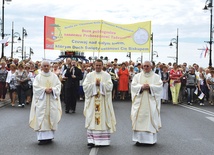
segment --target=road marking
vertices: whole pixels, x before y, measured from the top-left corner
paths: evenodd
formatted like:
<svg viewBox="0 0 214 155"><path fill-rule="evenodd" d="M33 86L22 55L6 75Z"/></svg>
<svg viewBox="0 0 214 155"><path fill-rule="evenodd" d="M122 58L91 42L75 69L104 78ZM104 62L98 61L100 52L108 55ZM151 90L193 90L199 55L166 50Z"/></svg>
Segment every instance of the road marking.
<svg viewBox="0 0 214 155"><path fill-rule="evenodd" d="M182 104L178 104L178 105L192 110L202 113L209 115L214 117L214 112L213 112L206 110L202 109L192 106L190 106Z"/></svg>
<svg viewBox="0 0 214 155"><path fill-rule="evenodd" d="M214 122L214 117L205 117L208 119Z"/></svg>
<svg viewBox="0 0 214 155"><path fill-rule="evenodd" d="M95 147L93 147L90 152L89 155L97 155L99 148Z"/></svg>

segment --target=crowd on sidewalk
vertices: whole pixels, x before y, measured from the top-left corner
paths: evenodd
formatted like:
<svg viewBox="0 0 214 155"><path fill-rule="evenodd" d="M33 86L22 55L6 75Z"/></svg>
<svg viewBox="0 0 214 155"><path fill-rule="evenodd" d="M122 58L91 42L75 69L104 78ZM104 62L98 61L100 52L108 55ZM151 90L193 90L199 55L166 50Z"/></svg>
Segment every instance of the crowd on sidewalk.
<svg viewBox="0 0 214 155"><path fill-rule="evenodd" d="M214 102L214 68L204 68L195 63L189 65L185 62L182 64L170 63L166 64L160 62L156 64L153 61L153 66L152 70L161 77L163 84L163 88L162 103L170 102L171 103L176 104L184 102L190 105L196 104L203 105L206 100L212 106ZM17 97L18 99L18 106L23 107L31 102L33 92L32 86L34 79L41 71L41 61L33 61L29 59L21 61L16 58L12 59L2 58L0 66L0 101L4 101L7 92L8 92L11 100L11 106L15 106ZM51 63L51 71L55 73L59 78L62 84L61 100L70 103L71 100L75 102L71 105L67 105L66 111L72 110L72 112L75 112L76 104L76 99L84 100L84 93L82 85L87 74L94 70L93 62L86 62L76 61L69 58L65 60ZM114 61L105 63L103 69L111 75L113 85L112 96L112 100L130 100L131 96L131 83L134 76L142 71L142 64L131 61L127 61L122 63L118 63L118 59L116 57ZM75 67L73 74L78 77L75 81L70 80L69 78L68 72L66 73L67 68L71 68ZM72 84L75 83L71 90L67 86Z"/></svg>

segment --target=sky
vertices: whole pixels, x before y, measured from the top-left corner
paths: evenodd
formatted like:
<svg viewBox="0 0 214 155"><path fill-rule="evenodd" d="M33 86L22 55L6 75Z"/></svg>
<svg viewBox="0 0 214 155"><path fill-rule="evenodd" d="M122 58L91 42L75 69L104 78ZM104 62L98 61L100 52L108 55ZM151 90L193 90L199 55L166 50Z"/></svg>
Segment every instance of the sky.
<svg viewBox="0 0 214 155"><path fill-rule="evenodd" d="M130 24L138 22L151 21L152 25L153 39L153 49L157 55L153 55L153 61L162 63L175 62L174 58L176 55L176 45L170 48L169 44L172 38L176 38L178 33L178 64L185 62L189 65L196 63L203 67L207 67L209 63L209 55L200 57L203 50L198 50L210 45L204 41L209 41L210 33L210 12L203 10L206 0L190 0L186 1L182 0L130 0L80 0L76 1L72 0L21 0L13 0L9 3L5 1L4 10L4 20L5 34L12 34L12 22L14 22L14 32L22 33L22 28L26 29L28 36L24 38L24 48L28 55L30 47L33 49L34 53L31 58L35 61L43 58L55 60L60 55L60 51L44 50L44 16L49 16L59 18L75 20L105 20L113 23L122 24ZM107 57L111 60L118 58L119 62L128 61L127 53L122 53L122 52L115 55L115 53L101 53L99 56ZM142 61L151 60L151 54L145 53L138 53L136 52L132 54L131 59L135 62L142 59ZM22 46L21 42L19 43L14 43L14 57L20 58L21 54L15 52L18 47ZM5 56L11 56L11 43L9 46L5 47ZM86 59L90 56L98 56L98 53L89 52L85 52ZM214 67L214 57L212 57L212 62ZM9 35L9 41L11 41L11 35ZM1 13L2 11L2 3L1 5ZM17 37L13 40L16 41Z"/></svg>

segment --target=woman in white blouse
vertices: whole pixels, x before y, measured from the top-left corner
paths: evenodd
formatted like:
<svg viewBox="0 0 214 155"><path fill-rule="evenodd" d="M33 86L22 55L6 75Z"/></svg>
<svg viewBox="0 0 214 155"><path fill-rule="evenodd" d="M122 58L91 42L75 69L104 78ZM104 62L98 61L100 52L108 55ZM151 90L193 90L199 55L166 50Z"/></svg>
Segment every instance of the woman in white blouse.
<svg viewBox="0 0 214 155"><path fill-rule="evenodd" d="M9 94L11 101L11 105L14 107L15 106L16 96L17 95L16 90L17 89L16 86L15 71L16 73L16 66L15 64L11 64L10 66L10 70L7 75L6 82L6 87L9 88Z"/></svg>

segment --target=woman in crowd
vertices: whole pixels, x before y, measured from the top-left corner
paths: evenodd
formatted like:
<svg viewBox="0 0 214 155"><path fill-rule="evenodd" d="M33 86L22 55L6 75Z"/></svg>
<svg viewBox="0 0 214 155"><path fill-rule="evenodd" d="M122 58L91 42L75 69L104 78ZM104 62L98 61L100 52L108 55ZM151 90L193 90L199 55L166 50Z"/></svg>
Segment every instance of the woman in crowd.
<svg viewBox="0 0 214 155"><path fill-rule="evenodd" d="M112 81L113 85L112 94L112 98L113 100L117 99L118 95L118 79L119 81L118 72L117 73L118 69L117 67L118 67L116 63L114 63L113 66L108 69L108 72L111 76Z"/></svg>
<svg viewBox="0 0 214 155"><path fill-rule="evenodd" d="M25 66L25 71L26 69L28 81L29 89L28 88L25 92L26 98L26 104L32 103L31 102L33 90L33 87L34 75L31 71L30 73L30 64L27 63Z"/></svg>
<svg viewBox="0 0 214 155"><path fill-rule="evenodd" d="M15 78L16 66L15 64L10 64L10 70L7 75L6 84L6 88L10 89L9 90L9 94L11 101L11 106L15 107L13 106L15 106L16 96L17 92L16 94L16 82Z"/></svg>
<svg viewBox="0 0 214 155"><path fill-rule="evenodd" d="M90 72L90 68L87 68L83 65L82 64L81 70L83 78L83 79L78 82L80 83L79 90L79 100L82 100L80 101L84 100L84 95L83 86L82 85L85 79L87 74Z"/></svg>
<svg viewBox="0 0 214 155"><path fill-rule="evenodd" d="M197 77L195 73L195 70L192 66L190 69L189 67L189 73L187 73L185 74L186 78L186 82L187 96L188 105L192 105L194 100L194 92L196 88L197 84Z"/></svg>
<svg viewBox="0 0 214 155"><path fill-rule="evenodd" d="M184 102L185 101L187 96L186 89L186 76L184 76L187 72L188 74L189 69L188 68L188 72L186 66L187 65L183 66L180 68L183 75L180 80L181 80L181 86L179 96L179 102Z"/></svg>
<svg viewBox="0 0 214 155"><path fill-rule="evenodd" d="M173 67L170 71L170 88L172 96L172 100L173 104L178 104L178 98L180 90L181 84L180 78L182 77L182 73L179 69L176 63L173 63Z"/></svg>
<svg viewBox="0 0 214 155"><path fill-rule="evenodd" d="M59 68L58 63L54 63L53 66L52 72L55 73L59 78L61 71Z"/></svg>
<svg viewBox="0 0 214 155"><path fill-rule="evenodd" d="M0 75L0 101L4 101L5 99L5 98L7 91L6 84L6 80L8 72L8 70L6 68L6 63L3 59L1 62Z"/></svg>
<svg viewBox="0 0 214 155"><path fill-rule="evenodd" d="M169 80L169 76L168 69L166 65L163 65L161 74L161 78L163 82L163 90L162 99L162 103L166 101L167 103L168 99L168 90L169 82L168 84Z"/></svg>
<svg viewBox="0 0 214 155"><path fill-rule="evenodd" d="M207 79L207 81L209 92L209 103L212 105L214 105L214 70L210 70L210 72L211 76Z"/></svg>
<svg viewBox="0 0 214 155"><path fill-rule="evenodd" d="M122 63L118 73L119 78L119 82L118 91L120 91L120 98L121 100L125 100L125 95L128 90L129 76L129 72L127 68L126 67L125 63Z"/></svg>
<svg viewBox="0 0 214 155"><path fill-rule="evenodd" d="M204 99L207 95L207 86L208 88L207 84L206 79L203 73L200 73L199 75L198 86L199 94L200 106L203 106L204 104Z"/></svg>
<svg viewBox="0 0 214 155"><path fill-rule="evenodd" d="M207 92L206 96L206 100L209 101L209 92L207 80L208 79L211 77L210 69L208 68L206 68L204 74L204 76L206 80L207 85L206 90L206 94Z"/></svg>
<svg viewBox="0 0 214 155"><path fill-rule="evenodd" d="M131 83L133 78L135 74L134 67L135 66L131 65L129 67L129 95L131 95Z"/></svg>
<svg viewBox="0 0 214 155"><path fill-rule="evenodd" d="M18 66L18 70L16 70L15 76L17 83L17 92L18 96L19 104L18 106L20 107L24 107L25 105L25 91L21 86L21 84L24 84L27 80L28 82L28 75L27 71L24 70L24 67L22 63L21 62Z"/></svg>

